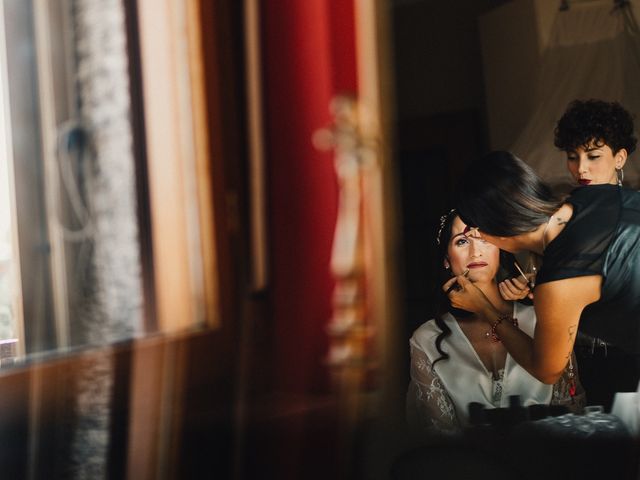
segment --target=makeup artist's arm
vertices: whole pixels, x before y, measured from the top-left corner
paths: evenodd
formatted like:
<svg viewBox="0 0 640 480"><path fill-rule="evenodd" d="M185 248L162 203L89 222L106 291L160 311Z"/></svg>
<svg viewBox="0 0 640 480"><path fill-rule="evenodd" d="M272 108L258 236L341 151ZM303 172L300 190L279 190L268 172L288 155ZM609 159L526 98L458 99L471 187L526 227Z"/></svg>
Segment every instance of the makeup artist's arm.
<svg viewBox="0 0 640 480"><path fill-rule="evenodd" d="M541 381L548 383L554 383L560 376L572 352L582 312L586 306L599 300L601 290L602 278L599 274L565 279L541 284L536 287L536 296L534 300L534 304L537 320L534 336L534 346L532 354L530 373Z"/></svg>
<svg viewBox="0 0 640 480"><path fill-rule="evenodd" d="M565 368L572 351L582 310L588 305L599 299L602 276L593 275L560 280L542 284L536 287L536 294L534 302L537 319L533 340L509 322L501 322L497 327L496 331L502 342L513 358L533 376L542 382L551 384L556 382ZM463 290L453 292L449 295L453 306L476 312L490 325L498 319L499 313L477 287L465 278L456 277Z"/></svg>
<svg viewBox="0 0 640 480"><path fill-rule="evenodd" d="M447 294L453 307L468 311L473 312L485 321L488 325L492 325L499 317L500 313L493 305L480 289L465 277L459 276L451 279L443 285L443 289ZM509 322L502 322L511 326L508 330L504 330L501 324L496 332L502 340L503 332L505 337L503 342L508 351L511 353L515 360L528 370L527 366L521 362L532 363L526 359L533 357L533 339L521 330L512 326ZM449 287L454 281L461 287L457 290L453 290L449 291Z"/></svg>

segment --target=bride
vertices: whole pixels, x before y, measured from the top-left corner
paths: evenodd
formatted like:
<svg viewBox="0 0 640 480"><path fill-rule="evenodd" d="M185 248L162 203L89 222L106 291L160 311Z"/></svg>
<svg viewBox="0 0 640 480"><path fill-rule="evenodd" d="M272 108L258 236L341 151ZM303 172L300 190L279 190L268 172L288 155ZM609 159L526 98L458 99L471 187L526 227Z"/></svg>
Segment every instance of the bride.
<svg viewBox="0 0 640 480"><path fill-rule="evenodd" d="M575 359L568 363L564 373L554 385L547 385L535 379L510 356L496 333L489 328L486 320L474 314L452 308L443 290L440 301L442 306L435 318L426 322L415 331L410 341L411 365L409 390L407 396L407 416L410 424L426 431L449 432L459 431L468 424L468 404L475 401L488 408L509 407L509 396L518 395L522 405L543 404L563 405L573 412L580 412L584 404L584 393L578 381ZM452 277L462 275L480 289L497 310L510 319L517 319L517 327L529 336L533 335L536 319L533 307L506 300L501 296L496 277L500 266L501 253L498 248L476 236L465 235L466 226L454 210L442 217L437 239L443 271L450 279L446 283L448 291L456 287ZM513 257L502 251L502 256L513 265Z"/></svg>

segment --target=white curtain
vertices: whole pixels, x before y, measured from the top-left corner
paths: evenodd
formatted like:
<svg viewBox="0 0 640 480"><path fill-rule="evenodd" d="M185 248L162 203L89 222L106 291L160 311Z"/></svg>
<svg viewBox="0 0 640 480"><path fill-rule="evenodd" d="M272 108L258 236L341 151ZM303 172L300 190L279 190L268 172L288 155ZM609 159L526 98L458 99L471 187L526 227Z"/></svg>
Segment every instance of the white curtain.
<svg viewBox="0 0 640 480"><path fill-rule="evenodd" d="M594 0L579 2L570 2L570 10L559 11L554 22L548 46L543 55L536 90L536 110L512 147L512 151L529 163L543 178L560 190L567 191L570 187L571 179L566 167L566 156L553 146L553 131L558 120L571 100L594 98L610 101L618 101L634 115L636 135L640 126L640 36L633 12L638 10L637 1L623 7L614 7L612 0ZM628 160L624 169L626 185L636 188L640 187L640 153L636 151Z"/></svg>

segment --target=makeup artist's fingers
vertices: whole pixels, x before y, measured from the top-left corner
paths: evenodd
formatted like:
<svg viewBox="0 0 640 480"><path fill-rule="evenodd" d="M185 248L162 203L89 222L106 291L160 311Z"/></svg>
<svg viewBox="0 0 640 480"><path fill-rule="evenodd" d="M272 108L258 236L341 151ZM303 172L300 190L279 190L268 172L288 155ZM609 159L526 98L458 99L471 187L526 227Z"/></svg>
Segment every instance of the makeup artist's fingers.
<svg viewBox="0 0 640 480"><path fill-rule="evenodd" d="M468 282L467 276L469 272L469 269L466 269L462 274L452 278L447 281L442 287L444 291L448 294L453 290L461 290L463 285L462 280Z"/></svg>
<svg viewBox="0 0 640 480"><path fill-rule="evenodd" d="M529 292L528 286L523 282L516 279L507 279L506 281L500 282L498 286L501 294L504 299L508 300L519 300L525 298Z"/></svg>
<svg viewBox="0 0 640 480"><path fill-rule="evenodd" d="M444 292L448 294L450 290L454 285L457 281L457 277L453 277L443 284L442 288Z"/></svg>
<svg viewBox="0 0 640 480"><path fill-rule="evenodd" d="M503 284L503 282L499 282L501 283L498 283L498 288L501 295L505 300L514 300L514 299L510 291L506 289L506 288Z"/></svg>
<svg viewBox="0 0 640 480"><path fill-rule="evenodd" d="M458 284L461 288L448 294L450 302L453 307L462 309L471 312L478 312L482 311L486 308L491 306L491 304L482 291L470 280L463 275L461 275L456 278Z"/></svg>
<svg viewBox="0 0 640 480"><path fill-rule="evenodd" d="M467 276L469 272L469 270L467 269L460 275L456 277L457 279L457 283L461 286L463 290L469 285L472 285L471 279L470 281Z"/></svg>
<svg viewBox="0 0 640 480"><path fill-rule="evenodd" d="M528 289L528 286L526 282L520 277L515 277L511 279L507 279L506 281L510 281L513 285L515 287L520 290Z"/></svg>
<svg viewBox="0 0 640 480"><path fill-rule="evenodd" d="M517 300L519 300L518 296L514 295L503 283L504 282L500 282L498 285L499 290L501 295L503 299L510 301Z"/></svg>

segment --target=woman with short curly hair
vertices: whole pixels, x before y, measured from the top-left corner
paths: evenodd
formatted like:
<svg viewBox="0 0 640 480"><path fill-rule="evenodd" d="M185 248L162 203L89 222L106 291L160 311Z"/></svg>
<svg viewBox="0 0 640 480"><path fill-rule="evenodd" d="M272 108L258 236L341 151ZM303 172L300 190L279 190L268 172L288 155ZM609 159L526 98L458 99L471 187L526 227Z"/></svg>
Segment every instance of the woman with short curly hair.
<svg viewBox="0 0 640 480"><path fill-rule="evenodd" d="M607 102L595 99L577 100L570 103L555 127L554 145L567 153L567 167L575 180L579 185L621 184L624 177L623 168L628 157L635 149L637 140L634 134L634 127L632 115L617 102Z"/></svg>
<svg viewBox="0 0 640 480"><path fill-rule="evenodd" d="M621 186L624 177L623 168L629 155L635 150L637 140L634 134L634 124L632 115L617 102L610 102L594 99L588 100L575 100L570 103L555 127L555 146L564 151L567 156L567 168L578 184L585 186L589 185L616 184ZM589 402L603 405L608 409L611 405L612 400L610 392L624 389L624 379L620 378L627 365L634 363L634 358L601 339L579 333L576 339L575 351L583 368L583 380L589 396Z"/></svg>

